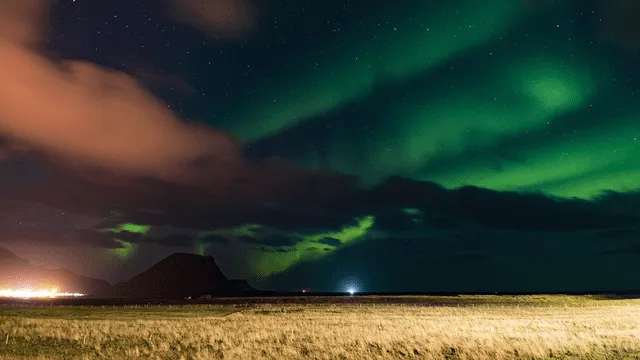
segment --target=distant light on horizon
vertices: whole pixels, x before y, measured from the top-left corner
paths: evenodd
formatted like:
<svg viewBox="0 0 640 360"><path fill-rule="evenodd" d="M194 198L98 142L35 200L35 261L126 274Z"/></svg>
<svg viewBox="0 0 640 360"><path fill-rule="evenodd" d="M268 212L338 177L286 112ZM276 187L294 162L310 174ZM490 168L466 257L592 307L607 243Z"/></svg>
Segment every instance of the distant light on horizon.
<svg viewBox="0 0 640 360"><path fill-rule="evenodd" d="M357 293L357 289L354 287L349 287L347 290L347 292L351 295L355 295L353 294Z"/></svg>
<svg viewBox="0 0 640 360"><path fill-rule="evenodd" d="M0 289L0 298L32 299L56 298L67 297L81 297L85 294L77 293L73 293L59 292L58 289Z"/></svg>

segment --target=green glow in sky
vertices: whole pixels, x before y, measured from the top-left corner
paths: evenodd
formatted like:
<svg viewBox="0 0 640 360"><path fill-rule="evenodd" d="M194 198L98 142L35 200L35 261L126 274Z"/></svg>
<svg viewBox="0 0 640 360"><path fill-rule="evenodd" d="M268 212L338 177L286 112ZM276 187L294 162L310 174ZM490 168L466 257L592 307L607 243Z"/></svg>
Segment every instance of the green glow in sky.
<svg viewBox="0 0 640 360"><path fill-rule="evenodd" d="M402 209L402 212L408 215L415 216L417 216L422 215L422 211L420 209L410 208L406 208Z"/></svg>
<svg viewBox="0 0 640 360"><path fill-rule="evenodd" d="M496 170L495 160L487 159L477 159L457 164L456 169L450 169L444 173L434 173L424 179L436 179L445 186L453 188L471 184L499 190L538 191L562 197L592 198L601 194L604 189L614 189L620 191L628 191L637 190L640 183L640 144L636 135L640 132L640 120L637 116L611 119L617 124L615 128L594 129L590 131L585 130L555 139L549 139L543 144L538 143L514 149L512 156L529 160L525 161L500 161L500 169Z"/></svg>
<svg viewBox="0 0 640 360"><path fill-rule="evenodd" d="M120 226L120 230L125 231L136 233L145 234L149 232L150 229L151 231L151 226L146 225L128 224L123 224Z"/></svg>
<svg viewBox="0 0 640 360"><path fill-rule="evenodd" d="M206 231L200 232L199 237L204 237L214 235L225 237L231 239L237 238L243 236L247 236L251 237L256 236L257 232L259 232L263 225L257 224L245 224L237 227L231 228L219 229L211 231Z"/></svg>
<svg viewBox="0 0 640 360"><path fill-rule="evenodd" d="M247 147L254 157L281 156L309 169L326 168L359 177L366 186L373 187L391 175L438 183L450 188L469 185L498 190L541 192L554 196L592 198L607 190L620 191L637 190L640 186L640 162L636 153L640 131L640 85L629 64L628 53L568 20L585 3L577 1L555 2L496 1L482 2L464 0L452 2L416 2L408 6L397 6L384 15L384 19L395 19L373 27L363 26L345 27L338 37L290 59L280 76L255 87L237 116L238 121L229 122L235 134L246 140L260 139ZM375 15L363 13L364 24L377 23Z"/></svg>
<svg viewBox="0 0 640 360"><path fill-rule="evenodd" d="M562 58L544 57L538 57L526 61L514 69L513 77L521 82L515 87L536 101L534 105L542 111L553 113L581 106L587 98L593 95L594 90L593 75L585 70L567 64Z"/></svg>
<svg viewBox="0 0 640 360"><path fill-rule="evenodd" d="M320 154L303 148L293 154L301 164L313 168L315 164L328 163L330 167L339 171L360 176L369 184L374 184L389 176L400 175L420 179L425 179L419 174L424 165L444 156L454 157L469 151L490 146L504 138L548 128L556 116L578 109L593 98L596 88L594 77L587 65L575 60L571 62L561 57L535 55L524 53L505 59L497 60L492 67L481 74L473 74L473 78L457 74L451 75L463 77L464 81L455 78L450 81L452 85L445 88L417 87L408 95L397 100L391 95L392 100L377 112L379 119L375 118L366 123L367 131L349 133L343 131L327 132L326 145L320 143L316 148L324 146L328 149ZM353 111L366 113L373 104L365 103ZM439 182L440 178L434 177L428 179ZM513 183L514 187L521 184Z"/></svg>
<svg viewBox="0 0 640 360"><path fill-rule="evenodd" d="M124 224L120 224L114 228L98 230L97 231L114 233L114 240L122 245L122 247L117 249L109 249L108 253L117 257L123 260L127 260L134 256L138 249L138 245L118 239L116 234L120 233L125 231L133 233L146 234L151 230L151 226L126 223Z"/></svg>
<svg viewBox="0 0 640 360"><path fill-rule="evenodd" d="M231 240L237 239L242 236L253 237L259 236L258 233L262 227L260 224L245 224L234 228L219 229L211 231L201 231L195 241L195 253L202 256L207 255L210 248L211 244L204 241L203 238L215 235Z"/></svg>
<svg viewBox="0 0 640 360"><path fill-rule="evenodd" d="M196 242L196 248L195 253L201 256L205 256L207 253L209 246L210 245L202 242L197 241L199 242Z"/></svg>
<svg viewBox="0 0 640 360"><path fill-rule="evenodd" d="M413 223L418 224L422 223L424 220L423 213L420 209L410 208L403 208L405 209L401 209L404 214L410 217Z"/></svg>
<svg viewBox="0 0 640 360"><path fill-rule="evenodd" d="M255 251L253 264L255 264L255 273L264 277L283 272L289 268L301 262L317 259L328 255L338 249L354 243L366 235L375 222L375 216L368 216L358 220L358 224L346 227L337 232L331 232L308 235L298 235L301 240L294 246L284 248L288 252L279 252L275 251L269 252ZM321 243L319 242L326 238L338 240L342 243L338 246L334 246Z"/></svg>
<svg viewBox="0 0 640 360"><path fill-rule="evenodd" d="M126 223L127 224L123 224L119 225L116 229L110 230L113 232L120 233L118 232L125 231L135 233L146 234L151 230L151 226Z"/></svg>
<svg viewBox="0 0 640 360"><path fill-rule="evenodd" d="M398 82L437 66L449 58L498 37L526 14L522 1L491 0L480 2L473 0L456 1L454 13L447 5L424 1L407 8L399 17L422 19L414 22L408 21L395 25L390 24L376 29L366 28L354 28L337 38L335 44L326 44L315 52L295 59L294 64L283 70L282 80L267 86L258 87L256 94L248 106L243 106L244 113L236 114L230 129L243 140L249 141L273 134L309 117L327 112L369 94L377 86ZM324 51L329 47L333 51Z"/></svg>
<svg viewBox="0 0 640 360"><path fill-rule="evenodd" d="M119 258L123 260L127 260L131 258L136 253L138 246L132 243L123 241L117 239L114 241L116 241L122 245L122 247L117 249L113 249L109 250L112 254Z"/></svg>

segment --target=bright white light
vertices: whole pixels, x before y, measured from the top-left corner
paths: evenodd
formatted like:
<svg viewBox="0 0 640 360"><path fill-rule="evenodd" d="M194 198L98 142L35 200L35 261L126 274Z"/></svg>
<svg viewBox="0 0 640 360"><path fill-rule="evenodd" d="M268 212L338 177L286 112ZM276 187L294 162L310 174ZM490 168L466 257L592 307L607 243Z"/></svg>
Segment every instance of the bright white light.
<svg viewBox="0 0 640 360"><path fill-rule="evenodd" d="M8 298L29 299L48 298L71 297L81 297L85 294L75 293L70 293L60 292L56 289L36 289L38 290L30 289L0 289L0 298Z"/></svg>
<svg viewBox="0 0 640 360"><path fill-rule="evenodd" d="M347 290L347 291L350 295L354 295L357 291L358 290L353 287L349 287Z"/></svg>

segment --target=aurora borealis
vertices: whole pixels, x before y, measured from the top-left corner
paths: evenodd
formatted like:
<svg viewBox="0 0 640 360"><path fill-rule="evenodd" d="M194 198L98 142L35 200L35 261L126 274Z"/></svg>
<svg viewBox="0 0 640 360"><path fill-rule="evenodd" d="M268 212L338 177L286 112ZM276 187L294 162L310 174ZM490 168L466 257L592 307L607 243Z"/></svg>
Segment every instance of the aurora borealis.
<svg viewBox="0 0 640 360"><path fill-rule="evenodd" d="M640 49L637 42L640 11L631 0L552 0L360 1L228 0L236 5L222 8L218 0L121 1L29 0L19 14L7 4L0 12L7 20L0 27L0 106L7 110L0 117L0 216L0 246L42 265L69 268L83 274L120 282L175 251L213 256L229 278L244 278L261 288L335 291L345 284L372 291L483 291L543 289L638 289L640 234ZM187 3L208 11L190 12Z"/></svg>
<svg viewBox="0 0 640 360"><path fill-rule="evenodd" d="M636 158L638 123L634 117L638 109L633 106L635 79L614 66L621 50L598 38L593 28L587 37L579 13L565 19L561 13L571 11L563 6L556 15L548 9L539 14L531 10L520 23L529 30L524 34L511 28L494 31L494 36L481 42L476 37L478 30L460 36L472 37L462 54L450 51L448 64L429 72L428 64L407 81L385 84L384 77L358 100L332 107L323 115L307 119L305 113L293 121L295 127L258 141L250 151L259 156L265 154L292 157L301 165L313 168L325 166L359 176L373 184L388 176L400 174L416 179L434 181L452 188L471 185L500 190L540 191L557 196L591 198L604 190L625 191L632 189L638 179L629 178L629 168L636 166L625 160L625 171L618 176L610 176L605 187L590 177L588 185L577 179L615 165L623 157ZM403 48L402 55L420 51L419 43ZM583 145L588 141L599 152L598 161L593 161L593 149ZM460 18L459 23L475 24L469 16ZM522 9L522 2L513 5Z"/></svg>

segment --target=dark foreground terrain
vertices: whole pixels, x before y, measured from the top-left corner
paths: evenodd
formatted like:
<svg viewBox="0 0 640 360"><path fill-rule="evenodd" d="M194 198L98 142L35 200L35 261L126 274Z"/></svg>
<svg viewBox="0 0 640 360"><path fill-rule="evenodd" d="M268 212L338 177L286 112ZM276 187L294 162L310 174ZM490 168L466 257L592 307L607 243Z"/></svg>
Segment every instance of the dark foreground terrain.
<svg viewBox="0 0 640 360"><path fill-rule="evenodd" d="M134 359L138 358L177 359L391 359L401 358L422 359L640 359L640 300L599 296L540 296L459 296L445 297L411 296L394 297L378 296L231 298L210 300L208 304L120 305L89 305L94 299L84 299L84 305L63 305L50 302L11 302L0 306L0 359Z"/></svg>

